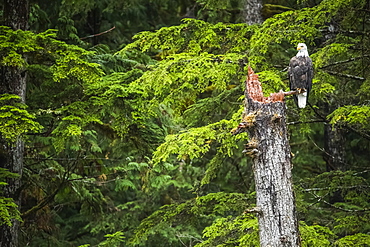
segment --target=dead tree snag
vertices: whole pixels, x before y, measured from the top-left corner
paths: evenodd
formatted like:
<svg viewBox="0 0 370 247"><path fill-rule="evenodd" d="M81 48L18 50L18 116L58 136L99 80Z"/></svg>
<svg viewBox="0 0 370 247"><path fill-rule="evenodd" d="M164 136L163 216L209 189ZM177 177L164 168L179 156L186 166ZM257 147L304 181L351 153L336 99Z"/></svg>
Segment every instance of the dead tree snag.
<svg viewBox="0 0 370 247"><path fill-rule="evenodd" d="M296 212L292 182L292 175L291 152L288 140L286 122L286 109L283 96L296 93L292 92L285 93L281 92L272 94L268 97L263 96L261 84L258 79L258 75L254 74L253 70L249 68L245 94L245 113L242 122L234 132L241 131L248 131L250 141L246 146L245 153L252 156L257 198L257 207L261 211L258 215L259 225L260 247L293 247L300 246L298 226Z"/></svg>

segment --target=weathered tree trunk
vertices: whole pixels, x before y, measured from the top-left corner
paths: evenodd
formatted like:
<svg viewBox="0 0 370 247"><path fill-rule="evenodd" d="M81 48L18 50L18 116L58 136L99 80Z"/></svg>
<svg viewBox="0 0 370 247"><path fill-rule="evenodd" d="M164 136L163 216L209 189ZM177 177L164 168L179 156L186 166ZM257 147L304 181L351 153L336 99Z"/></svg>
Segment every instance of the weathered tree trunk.
<svg viewBox="0 0 370 247"><path fill-rule="evenodd" d="M18 138L10 143L0 136L0 151L1 155L0 160L0 166L7 169L12 172L22 175L23 165L23 156L24 146L23 141ZM1 67L1 74L0 93L16 94L21 97L21 101L25 103L26 83L27 74L24 68L14 67ZM28 0L4 0L4 9L3 13L4 19L4 25L11 27L14 30L21 29L26 30L28 26L29 4ZM0 247L18 247L19 221L13 221L13 225L10 227L6 225L0 226ZM4 189L4 196L12 198L20 206L20 178L16 179L8 179L7 181L8 185Z"/></svg>
<svg viewBox="0 0 370 247"><path fill-rule="evenodd" d="M345 139L346 131L337 125L325 124L324 127L324 148L325 152L323 155L323 157L326 162L326 170L331 171L336 170L345 171L349 168L346 165L346 156L345 145L346 141ZM331 104L325 103L322 108L324 111L325 116L328 115L335 110L338 106Z"/></svg>
<svg viewBox="0 0 370 247"><path fill-rule="evenodd" d="M325 139L324 148L325 152L324 155L324 159L326 162L327 171L338 170L343 171L347 170L345 158L345 146L344 148L345 140L345 131L337 126L333 126L328 124L324 126L324 141Z"/></svg>
<svg viewBox="0 0 370 247"><path fill-rule="evenodd" d="M255 24L259 24L263 22L262 11L263 3L262 5L262 0L245 0L244 6L243 13L245 20L246 23L250 25Z"/></svg>
<svg viewBox="0 0 370 247"><path fill-rule="evenodd" d="M4 11L3 15L4 17L4 25L11 27L14 31L19 29L23 30L27 30L28 28L29 12L29 1L27 0L3 0L4 7Z"/></svg>
<svg viewBox="0 0 370 247"><path fill-rule="evenodd" d="M324 127L324 149L323 158L326 163L326 170L330 172L331 171L346 171L348 168L346 164L346 159L345 142L346 144L345 135L345 130L341 128L337 125L325 124ZM342 191L339 189L333 193L329 197L329 202L333 204L337 202L343 202L343 198ZM325 115L327 115L334 110L327 104L323 108L325 111Z"/></svg>
<svg viewBox="0 0 370 247"><path fill-rule="evenodd" d="M249 67L245 98L245 112L242 123L238 126L243 126L248 132L250 141L246 146L245 152L253 158L253 168L255 179L259 225L260 243L260 247L291 247L300 246L299 234L292 181L292 175L291 152L287 136L286 117L286 110L283 92L273 94L269 97L263 97L261 85L256 74Z"/></svg>
<svg viewBox="0 0 370 247"><path fill-rule="evenodd" d="M344 143L345 145L345 141L346 131L342 129L337 125L333 126L327 123L324 127L324 148L325 152L324 155L324 159L326 162L326 167L327 171L338 170L345 171L347 170L345 158L346 156ZM335 20L331 20L331 22L327 23L327 29L324 31L323 36L324 40L323 43L335 39L339 30L339 25ZM331 113L339 107L338 103L334 100L330 103L324 103L322 107L324 111L325 117Z"/></svg>

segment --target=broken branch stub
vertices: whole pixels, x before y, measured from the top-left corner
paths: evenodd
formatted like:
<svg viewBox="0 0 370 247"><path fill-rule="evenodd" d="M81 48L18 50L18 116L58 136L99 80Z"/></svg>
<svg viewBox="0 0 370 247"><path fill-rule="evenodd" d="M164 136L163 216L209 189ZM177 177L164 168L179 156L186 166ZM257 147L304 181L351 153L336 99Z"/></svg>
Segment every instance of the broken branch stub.
<svg viewBox="0 0 370 247"><path fill-rule="evenodd" d="M293 94L295 93L287 92L291 94L284 93L281 89L281 91L277 93L273 93L268 97L264 97L263 95L261 83L259 82L258 75L254 73L254 71L250 68L252 67L248 67L248 77L246 83L246 92L251 100L263 103L278 102L283 102L284 100L284 96L287 95ZM291 91L294 92L296 91Z"/></svg>

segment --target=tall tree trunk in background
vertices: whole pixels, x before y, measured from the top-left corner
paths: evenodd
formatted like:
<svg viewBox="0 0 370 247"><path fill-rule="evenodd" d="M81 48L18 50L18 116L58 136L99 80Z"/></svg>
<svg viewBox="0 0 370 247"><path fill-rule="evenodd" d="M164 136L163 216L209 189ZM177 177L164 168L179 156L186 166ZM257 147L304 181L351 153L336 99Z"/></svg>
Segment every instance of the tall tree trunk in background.
<svg viewBox="0 0 370 247"><path fill-rule="evenodd" d="M101 22L101 14L99 9L97 8L95 8L88 12L87 21L88 19L88 29L87 33L93 34L97 34L101 32L100 30ZM99 36L95 35L91 38L92 45L94 46L98 44L99 44Z"/></svg>
<svg viewBox="0 0 370 247"><path fill-rule="evenodd" d="M327 171L338 170L343 171L347 170L345 158L345 146L344 148L345 140L345 132L346 131L335 125L326 124L324 127L324 137L325 141L324 146L325 153L324 154L324 160L326 161L326 165Z"/></svg>
<svg viewBox="0 0 370 247"><path fill-rule="evenodd" d="M1 74L0 93L16 94L21 97L21 102L25 103L26 83L27 74L24 68L5 66L1 68ZM23 159L24 145L23 141L18 138L10 143L0 137L0 150L2 154L0 164L2 168L5 168L14 173L22 175L23 165ZM4 12L3 11L4 25L11 27L14 30L20 29L25 30L28 28L29 4L28 0L3 0ZM2 225L0 228L0 247L18 247L19 221L13 221L13 225L10 227L6 225ZM4 189L4 196L12 198L20 206L20 178L6 180L8 184Z"/></svg>
<svg viewBox="0 0 370 247"><path fill-rule="evenodd" d="M253 161L253 168L255 180L259 226L260 244L261 247L295 247L300 246L299 234L292 180L292 174L291 151L288 140L286 122L286 107L284 101L284 93L276 93L267 98L263 96L261 85L256 74L249 68L246 88L245 111L243 119L238 129L243 128L249 133L249 141L244 152L251 156Z"/></svg>
<svg viewBox="0 0 370 247"><path fill-rule="evenodd" d="M245 20L246 23L250 25L255 24L259 24L263 22L262 11L262 9L263 5L262 0L245 0L244 6L243 13Z"/></svg>
<svg viewBox="0 0 370 247"><path fill-rule="evenodd" d="M324 151L323 158L326 163L326 170L331 171L336 170L345 171L349 168L346 167L345 154L345 146L344 146L346 142L345 137L345 130L336 125L326 124L324 125ZM324 111L324 115L326 116L328 115L338 108L335 104L331 105L325 102L322 108Z"/></svg>
<svg viewBox="0 0 370 247"><path fill-rule="evenodd" d="M349 168L346 167L345 154L345 130L336 125L325 124L324 127L324 148L325 152L324 155L324 159L326 163L326 171L338 170L345 171ZM333 20L329 23L327 23L327 27L326 31L323 36L325 42L329 42L335 39L339 29L339 25ZM329 104L330 103L324 103L323 108L325 117L331 113L339 107L339 103L335 103L335 100ZM341 91L341 89L338 90Z"/></svg>
<svg viewBox="0 0 370 247"><path fill-rule="evenodd" d="M324 127L324 147L325 153L323 154L326 165L326 171L333 171L337 170L342 171L346 171L348 168L346 164L345 153L346 155L345 148L345 142L346 144L345 135L345 130L341 128L337 125L325 124ZM337 202L343 202L342 190L338 188L338 190L331 194L329 198L329 202L333 204ZM325 115L327 115L337 108L331 109L327 103L324 108L326 112Z"/></svg>

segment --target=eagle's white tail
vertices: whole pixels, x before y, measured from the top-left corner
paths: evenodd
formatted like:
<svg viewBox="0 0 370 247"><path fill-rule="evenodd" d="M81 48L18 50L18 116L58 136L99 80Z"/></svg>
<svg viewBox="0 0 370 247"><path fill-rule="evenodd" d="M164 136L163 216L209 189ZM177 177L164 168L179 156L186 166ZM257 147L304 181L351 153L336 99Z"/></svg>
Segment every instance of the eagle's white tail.
<svg viewBox="0 0 370 247"><path fill-rule="evenodd" d="M298 103L298 107L301 108L305 108L307 101L307 92L303 92L305 93L299 94L297 95Z"/></svg>

